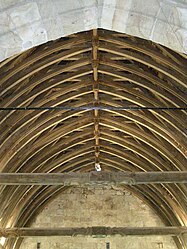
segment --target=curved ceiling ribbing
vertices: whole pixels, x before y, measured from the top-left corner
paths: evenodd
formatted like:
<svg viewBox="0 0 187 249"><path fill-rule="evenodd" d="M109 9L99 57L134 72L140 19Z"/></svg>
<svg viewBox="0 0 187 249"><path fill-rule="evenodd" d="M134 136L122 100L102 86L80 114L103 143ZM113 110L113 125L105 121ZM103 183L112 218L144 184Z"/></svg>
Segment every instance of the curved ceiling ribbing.
<svg viewBox="0 0 187 249"><path fill-rule="evenodd" d="M97 120L99 127L99 161L103 170L142 171L151 171L186 170L187 160L186 124L187 116L184 110L119 110L115 108L124 106L135 107L186 107L187 102L186 93L186 65L185 57L161 46L148 41L122 34L98 29L98 36L96 40L91 31L82 33L57 40L31 49L19 55L0 64L0 107L54 107L58 106L79 107L91 106L95 105L94 96L94 71L97 67L99 90L99 105L107 107L116 107L105 110L99 110ZM0 112L0 123L1 135L0 140L1 172L48 172L89 171L94 169L96 150L95 140L96 140L94 111L89 109L69 110L42 110L12 110ZM46 202L54 198L57 193L63 190L63 187L11 186L0 188L1 194L0 216L2 226L28 226ZM158 214L167 225L187 225L187 190L185 184L164 184L131 187L132 191L145 200ZM6 249L13 248L19 248L19 241L9 240L6 243ZM182 238L176 239L178 248L182 248ZM97 60L93 60L93 49L97 49Z"/></svg>

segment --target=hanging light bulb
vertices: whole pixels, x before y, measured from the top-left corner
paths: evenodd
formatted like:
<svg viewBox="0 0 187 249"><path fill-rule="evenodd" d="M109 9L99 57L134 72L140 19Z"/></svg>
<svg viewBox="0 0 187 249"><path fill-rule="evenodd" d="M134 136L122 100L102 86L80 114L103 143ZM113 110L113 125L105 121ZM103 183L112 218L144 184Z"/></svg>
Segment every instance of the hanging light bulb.
<svg viewBox="0 0 187 249"><path fill-rule="evenodd" d="M95 167L96 171L101 171L101 167L99 163L95 163Z"/></svg>
<svg viewBox="0 0 187 249"><path fill-rule="evenodd" d="M1 237L0 240L0 246L2 246L5 244L6 238L5 237ZM1 248L2 247L0 247L0 248Z"/></svg>

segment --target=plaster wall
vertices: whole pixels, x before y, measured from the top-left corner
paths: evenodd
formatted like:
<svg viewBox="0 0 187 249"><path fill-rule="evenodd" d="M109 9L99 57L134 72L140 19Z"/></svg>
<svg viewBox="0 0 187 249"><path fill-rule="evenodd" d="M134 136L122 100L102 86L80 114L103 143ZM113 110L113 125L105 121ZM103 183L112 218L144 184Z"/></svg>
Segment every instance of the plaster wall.
<svg viewBox="0 0 187 249"><path fill-rule="evenodd" d="M134 226L138 227L145 226L163 226L162 222L148 206L129 192L121 189L116 190L103 188L72 188L67 190L52 202L48 204L32 225L34 227L76 227L99 226L109 226L113 227L118 226ZM88 249L106 249L106 242L110 242L110 249L157 249L161 248L168 249L176 249L173 239L169 236L158 236L136 237L121 237L119 236L102 238L80 237L46 237L25 238L21 246L21 249L33 249L37 248L37 243L41 243L40 246L41 249Z"/></svg>
<svg viewBox="0 0 187 249"><path fill-rule="evenodd" d="M182 52L187 53L187 0L97 0L18 0L0 0L0 61L11 56L35 46L70 34L95 28L101 28L118 31L150 40L164 45L175 50Z"/></svg>

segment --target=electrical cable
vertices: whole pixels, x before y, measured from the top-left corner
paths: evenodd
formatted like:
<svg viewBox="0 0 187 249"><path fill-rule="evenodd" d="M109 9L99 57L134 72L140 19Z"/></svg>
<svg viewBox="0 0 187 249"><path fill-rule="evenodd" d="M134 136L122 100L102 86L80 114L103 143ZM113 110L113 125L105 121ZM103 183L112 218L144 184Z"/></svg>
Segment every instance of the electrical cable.
<svg viewBox="0 0 187 249"><path fill-rule="evenodd" d="M57 106L53 107L49 106L50 107L0 107L0 111L18 111L37 110L78 110L76 111L85 110L124 110L134 110L132 111L141 110L180 110L187 110L187 107L139 107L123 106L119 107L107 106L83 106L79 107L61 106Z"/></svg>

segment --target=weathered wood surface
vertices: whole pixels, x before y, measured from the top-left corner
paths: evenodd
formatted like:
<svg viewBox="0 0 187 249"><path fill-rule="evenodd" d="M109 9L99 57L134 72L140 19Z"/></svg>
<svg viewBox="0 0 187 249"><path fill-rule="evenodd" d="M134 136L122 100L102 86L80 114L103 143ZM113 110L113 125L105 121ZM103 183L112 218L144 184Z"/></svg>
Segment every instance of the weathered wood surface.
<svg viewBox="0 0 187 249"><path fill-rule="evenodd" d="M59 185L68 186L105 185L136 185L143 184L176 183L187 183L187 171L179 172L174 172L99 172L81 173L77 172L63 173L0 173L0 185Z"/></svg>
<svg viewBox="0 0 187 249"><path fill-rule="evenodd" d="M0 229L0 237L10 238L21 237L50 236L76 236L80 235L85 236L112 236L116 235L125 236L145 236L162 235L177 236L182 235L187 233L187 227L131 227L101 227L97 226L99 227L79 227L57 228L23 228L25 227L19 228L14 228Z"/></svg>

